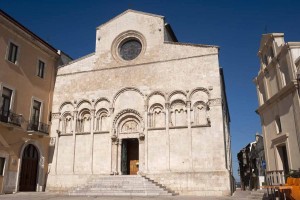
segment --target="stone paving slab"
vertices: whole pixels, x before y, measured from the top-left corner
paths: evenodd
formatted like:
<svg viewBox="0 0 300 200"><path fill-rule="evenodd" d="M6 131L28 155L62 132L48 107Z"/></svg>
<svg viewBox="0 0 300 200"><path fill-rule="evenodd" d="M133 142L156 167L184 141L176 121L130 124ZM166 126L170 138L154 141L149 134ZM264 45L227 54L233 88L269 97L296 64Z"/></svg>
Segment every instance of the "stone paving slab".
<svg viewBox="0 0 300 200"><path fill-rule="evenodd" d="M119 197L121 196L97 196L99 197L91 196L74 196L62 195L54 193L42 192L22 192L14 194L12 194L0 195L0 199L3 200L238 200L236 199L243 200L254 199L249 197L250 192L248 191L236 191L234 195L230 197L210 197L188 196L149 196L145 197L127 196Z"/></svg>

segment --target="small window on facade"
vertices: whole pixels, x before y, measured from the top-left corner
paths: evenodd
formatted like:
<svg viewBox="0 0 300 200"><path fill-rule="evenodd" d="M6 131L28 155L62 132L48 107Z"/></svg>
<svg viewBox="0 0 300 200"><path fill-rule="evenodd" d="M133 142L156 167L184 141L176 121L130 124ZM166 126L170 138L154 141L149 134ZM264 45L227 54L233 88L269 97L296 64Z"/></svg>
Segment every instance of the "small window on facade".
<svg viewBox="0 0 300 200"><path fill-rule="evenodd" d="M2 103L0 113L0 121L2 121L7 122L8 120L11 104L12 96L13 91L5 87L3 87L1 101Z"/></svg>
<svg viewBox="0 0 300 200"><path fill-rule="evenodd" d="M263 61L266 66L268 65L268 59L266 55L263 56Z"/></svg>
<svg viewBox="0 0 300 200"><path fill-rule="evenodd" d="M42 78L44 78L45 63L43 61L39 60L38 63L38 70L37 75Z"/></svg>
<svg viewBox="0 0 300 200"><path fill-rule="evenodd" d="M4 157L0 157L0 176L3 176L4 175L4 171L5 159Z"/></svg>
<svg viewBox="0 0 300 200"><path fill-rule="evenodd" d="M35 131L38 128L39 124L40 113L41 107L41 102L34 100L32 109L31 118L31 124Z"/></svg>
<svg viewBox="0 0 300 200"><path fill-rule="evenodd" d="M270 48L269 51L269 55L271 58L272 60L274 57L274 53L273 48Z"/></svg>
<svg viewBox="0 0 300 200"><path fill-rule="evenodd" d="M276 116L275 119L277 133L281 133L282 131L281 121L279 116Z"/></svg>
<svg viewBox="0 0 300 200"><path fill-rule="evenodd" d="M7 58L10 62L15 63L16 63L17 59L18 50L18 46L13 43L10 43L8 55L8 58Z"/></svg>

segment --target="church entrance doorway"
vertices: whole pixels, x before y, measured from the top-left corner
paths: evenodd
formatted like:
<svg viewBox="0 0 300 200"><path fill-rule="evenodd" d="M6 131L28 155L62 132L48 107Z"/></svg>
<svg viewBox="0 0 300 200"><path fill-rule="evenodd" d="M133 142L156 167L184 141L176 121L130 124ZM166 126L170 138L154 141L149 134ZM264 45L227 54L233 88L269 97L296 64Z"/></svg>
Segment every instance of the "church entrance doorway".
<svg viewBox="0 0 300 200"><path fill-rule="evenodd" d="M136 175L139 169L139 143L138 139L123 139L122 142L121 164L121 170L123 175Z"/></svg>
<svg viewBox="0 0 300 200"><path fill-rule="evenodd" d="M38 152L35 146L31 144L28 144L24 150L22 158L21 173L20 178L19 191L36 191L37 183L37 182L38 162L39 158Z"/></svg>

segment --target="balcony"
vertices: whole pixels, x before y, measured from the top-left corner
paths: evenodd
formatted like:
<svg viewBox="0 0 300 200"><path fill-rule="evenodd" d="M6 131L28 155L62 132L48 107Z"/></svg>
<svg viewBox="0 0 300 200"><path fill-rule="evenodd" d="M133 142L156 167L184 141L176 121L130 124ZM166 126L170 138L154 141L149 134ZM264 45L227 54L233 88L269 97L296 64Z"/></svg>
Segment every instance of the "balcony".
<svg viewBox="0 0 300 200"><path fill-rule="evenodd" d="M49 135L49 125L44 123L32 121L29 121L27 128L27 131L30 132L38 132L44 134Z"/></svg>
<svg viewBox="0 0 300 200"><path fill-rule="evenodd" d="M0 121L6 123L11 124L16 126L21 127L22 117L22 115L19 115L14 113L10 111L6 111L0 110Z"/></svg>

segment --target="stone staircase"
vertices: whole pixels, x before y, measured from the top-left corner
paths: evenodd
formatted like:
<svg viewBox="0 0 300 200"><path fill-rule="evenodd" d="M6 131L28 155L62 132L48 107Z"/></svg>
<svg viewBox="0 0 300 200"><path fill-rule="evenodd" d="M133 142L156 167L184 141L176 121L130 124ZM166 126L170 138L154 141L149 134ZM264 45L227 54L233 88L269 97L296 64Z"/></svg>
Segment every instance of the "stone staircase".
<svg viewBox="0 0 300 200"><path fill-rule="evenodd" d="M79 187L69 191L69 195L78 196L148 196L171 195L175 195L174 192L148 178L137 175L120 175L116 176L99 176L91 178L85 185Z"/></svg>

